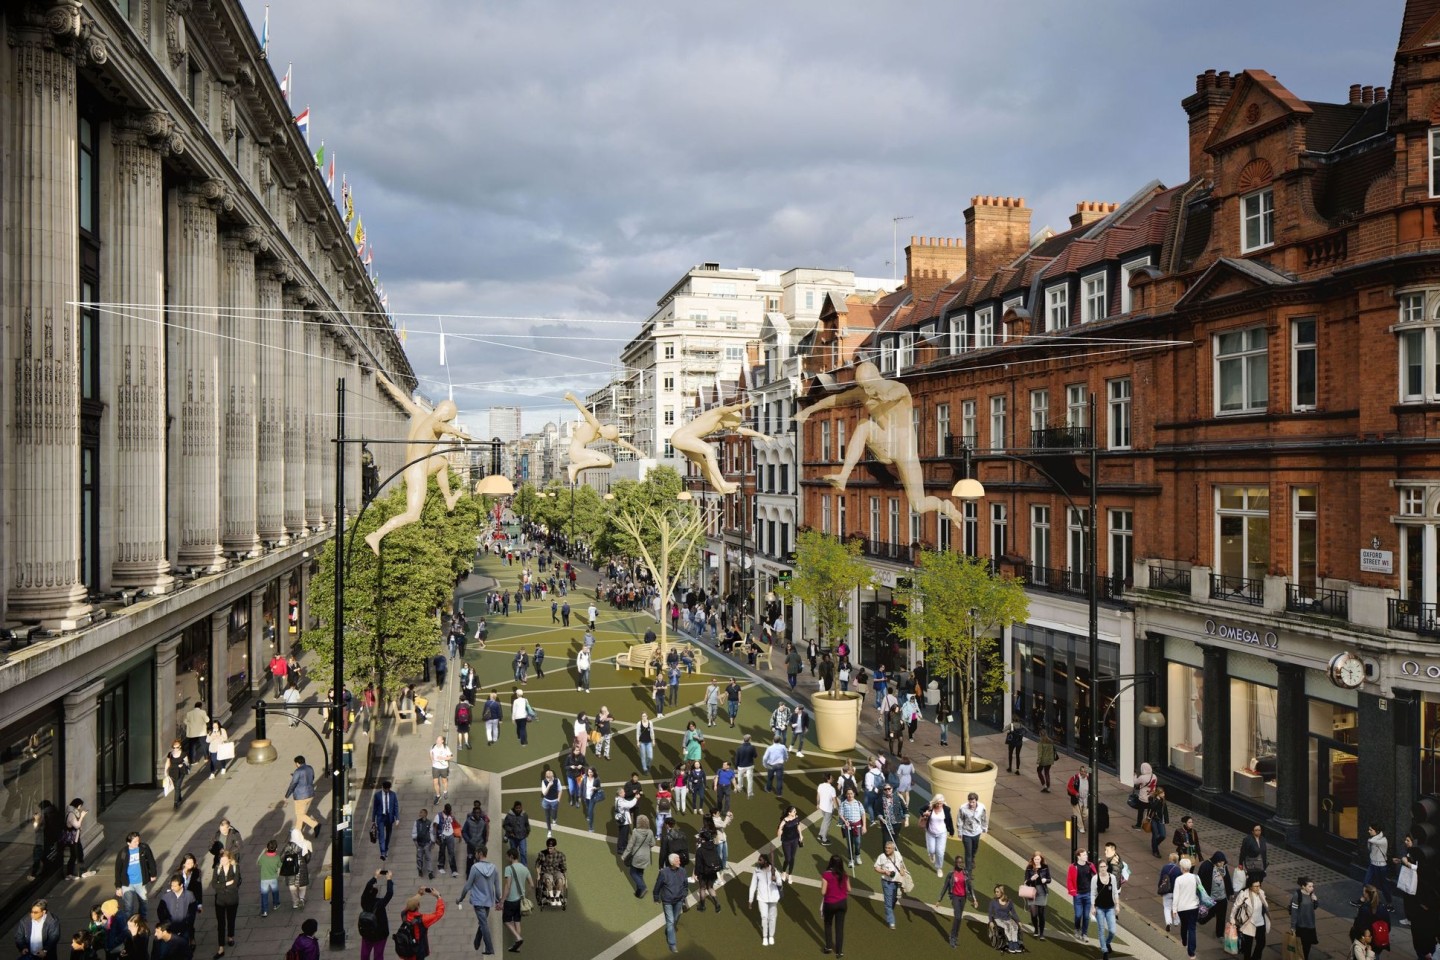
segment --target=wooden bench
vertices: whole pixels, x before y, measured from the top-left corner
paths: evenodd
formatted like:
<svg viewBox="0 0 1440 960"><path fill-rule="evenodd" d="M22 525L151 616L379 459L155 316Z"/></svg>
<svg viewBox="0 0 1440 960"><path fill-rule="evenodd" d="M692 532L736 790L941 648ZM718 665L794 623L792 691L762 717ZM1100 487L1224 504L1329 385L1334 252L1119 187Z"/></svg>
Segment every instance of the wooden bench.
<svg viewBox="0 0 1440 960"><path fill-rule="evenodd" d="M766 670L773 670L772 661L772 654L773 646L761 645L759 651L756 655L756 666L757 668L763 663Z"/></svg>
<svg viewBox="0 0 1440 960"><path fill-rule="evenodd" d="M659 643L641 643L632 646L615 657L616 668L641 669L647 678L653 675L652 662L657 654ZM677 642L671 641L669 647L682 653L689 652L694 665L694 672L699 673L707 661L705 653L698 645L683 641Z"/></svg>

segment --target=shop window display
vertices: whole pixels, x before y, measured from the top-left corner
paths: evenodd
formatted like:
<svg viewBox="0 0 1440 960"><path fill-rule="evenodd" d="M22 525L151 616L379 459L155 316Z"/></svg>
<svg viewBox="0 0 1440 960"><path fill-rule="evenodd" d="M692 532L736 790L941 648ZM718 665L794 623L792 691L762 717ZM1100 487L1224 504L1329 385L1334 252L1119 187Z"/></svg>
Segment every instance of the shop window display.
<svg viewBox="0 0 1440 960"><path fill-rule="evenodd" d="M1170 765L1173 769L1197 777L1202 776L1204 748L1202 729L1203 709L1204 671L1200 668L1173 662L1167 665L1167 682L1168 694L1166 731Z"/></svg>
<svg viewBox="0 0 1440 960"><path fill-rule="evenodd" d="M1425 699L1421 705L1420 793L1440 792L1440 701Z"/></svg>
<svg viewBox="0 0 1440 960"><path fill-rule="evenodd" d="M1232 790L1245 798L1271 806L1275 806L1277 725L1277 689L1242 680L1230 679L1231 724L1230 751Z"/></svg>
<svg viewBox="0 0 1440 960"><path fill-rule="evenodd" d="M1353 850L1361 835L1359 808L1358 712L1356 708L1312 699L1309 703L1309 765L1311 781L1309 820L1337 850Z"/></svg>
<svg viewBox="0 0 1440 960"><path fill-rule="evenodd" d="M10 909L38 883L59 870L61 853L59 843L64 826L63 802L60 798L58 738L60 726L58 710L50 709L17 724L0 733L0 843L3 847L0 902Z"/></svg>

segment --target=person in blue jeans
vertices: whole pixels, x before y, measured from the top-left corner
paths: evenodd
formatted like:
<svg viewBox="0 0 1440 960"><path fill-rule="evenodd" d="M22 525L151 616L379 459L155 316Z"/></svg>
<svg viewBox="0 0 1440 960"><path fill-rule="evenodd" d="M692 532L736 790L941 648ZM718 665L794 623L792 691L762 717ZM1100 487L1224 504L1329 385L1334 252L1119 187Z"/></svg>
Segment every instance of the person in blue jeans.
<svg viewBox="0 0 1440 960"><path fill-rule="evenodd" d="M902 887L902 877L907 872L905 866L893 840L887 839L884 846L884 851L876 859L874 867L876 873L880 874L884 897L884 911L885 921L890 929L896 929L894 908Z"/></svg>
<svg viewBox="0 0 1440 960"><path fill-rule="evenodd" d="M637 729L636 737L640 763L642 772L648 773L653 756L653 741L654 737L653 726L646 713L642 713Z"/></svg>
<svg viewBox="0 0 1440 960"><path fill-rule="evenodd" d="M1087 941L1092 902L1092 882L1097 875L1095 867L1088 862L1088 851L1081 849L1077 853L1076 861L1069 867L1067 877L1067 891L1073 899L1074 915L1074 934L1083 944Z"/></svg>
<svg viewBox="0 0 1440 960"><path fill-rule="evenodd" d="M1097 871L1090 887L1092 908L1096 917L1102 958L1108 957L1116 926L1116 920L1120 899L1120 878L1109 872L1107 860L1101 859L1096 865Z"/></svg>
<svg viewBox="0 0 1440 960"><path fill-rule="evenodd" d="M873 674L871 682L874 695L874 704L876 709L879 710L884 699L887 689L887 675L883 665L877 665Z"/></svg>
<svg viewBox="0 0 1440 960"><path fill-rule="evenodd" d="M659 870L653 889L653 899L662 906L667 944L671 953L678 953L676 938L677 930L688 894L688 878L685 870L680 867L680 858L678 853L671 853L668 858L668 862Z"/></svg>

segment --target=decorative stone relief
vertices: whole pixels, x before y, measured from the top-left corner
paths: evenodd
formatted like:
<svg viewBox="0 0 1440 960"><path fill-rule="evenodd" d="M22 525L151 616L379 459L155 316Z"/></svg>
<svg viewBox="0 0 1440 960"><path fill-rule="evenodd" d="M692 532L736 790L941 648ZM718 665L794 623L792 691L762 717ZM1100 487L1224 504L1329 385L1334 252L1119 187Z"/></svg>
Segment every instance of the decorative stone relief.
<svg viewBox="0 0 1440 960"><path fill-rule="evenodd" d="M187 48L184 16L190 12L193 0L168 0L166 11L166 40L171 67L178 67L185 61Z"/></svg>

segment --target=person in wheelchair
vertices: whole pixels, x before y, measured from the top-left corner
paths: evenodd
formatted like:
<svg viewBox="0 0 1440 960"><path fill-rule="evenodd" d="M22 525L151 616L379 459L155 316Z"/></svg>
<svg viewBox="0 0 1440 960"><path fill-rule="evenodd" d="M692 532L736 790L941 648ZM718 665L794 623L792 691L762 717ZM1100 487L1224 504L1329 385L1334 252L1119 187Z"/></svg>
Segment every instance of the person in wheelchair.
<svg viewBox="0 0 1440 960"><path fill-rule="evenodd" d="M994 896L988 908L990 938L993 947L1008 953L1020 953L1024 951L1021 941L1021 932L1019 919L1014 903L1009 897L1003 885L997 885L994 889Z"/></svg>
<svg viewBox="0 0 1440 960"><path fill-rule="evenodd" d="M558 851L556 838L551 837L546 840L545 850L536 857L536 866L539 877L539 886L542 896L551 901L558 901L564 898L567 890L566 861L565 855Z"/></svg>

